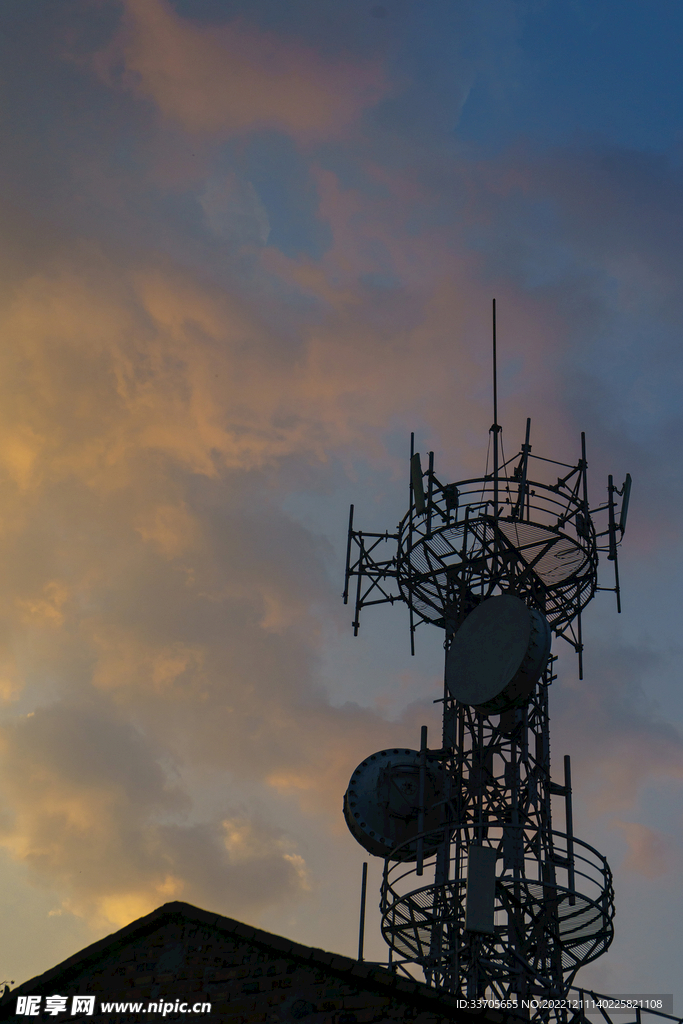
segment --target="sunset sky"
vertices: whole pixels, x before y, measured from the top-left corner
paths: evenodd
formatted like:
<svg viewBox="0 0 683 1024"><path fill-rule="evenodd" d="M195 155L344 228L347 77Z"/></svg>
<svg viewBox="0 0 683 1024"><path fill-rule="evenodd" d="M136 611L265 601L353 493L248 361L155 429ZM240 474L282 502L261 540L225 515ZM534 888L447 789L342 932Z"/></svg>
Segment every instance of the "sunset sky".
<svg viewBox="0 0 683 1024"><path fill-rule="evenodd" d="M665 0L6 0L0 6L2 157L0 164L0 696L0 978L20 983L168 900L180 899L306 943L355 956L362 851L347 831L340 806L350 774L363 757L389 744L417 747L422 723L438 738L443 637L424 627L411 659L405 608L372 609L355 640L341 595L349 502L364 530L391 530L406 511L410 431L420 451L434 450L441 480L483 473L490 422L490 307L497 297L501 423L507 454L519 446L530 415L534 453L574 461L586 430L591 494L599 501L609 473L635 480L622 556L623 615L617 616L613 594L599 594L585 616L585 679L578 682L575 656L558 640L559 676L551 695L553 765L572 754L575 834L606 854L616 875L616 939L609 953L578 976L603 992L675 992L674 1010L683 1014L680 929L683 918L683 542L683 62L683 4ZM367 956L385 958L376 909L381 862L370 861Z"/></svg>

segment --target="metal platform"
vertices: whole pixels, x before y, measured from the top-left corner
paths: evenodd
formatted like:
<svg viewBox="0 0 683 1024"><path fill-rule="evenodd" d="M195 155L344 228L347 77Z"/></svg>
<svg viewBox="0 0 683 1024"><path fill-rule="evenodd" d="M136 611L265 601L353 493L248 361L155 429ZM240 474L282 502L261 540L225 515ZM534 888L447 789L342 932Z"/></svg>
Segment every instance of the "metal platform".
<svg viewBox="0 0 683 1024"><path fill-rule="evenodd" d="M523 966L529 977L535 977L537 991L545 991L548 998L557 985L549 976L560 959L562 973L573 973L605 952L613 939L614 897L611 871L604 856L587 844L571 836L575 866L573 887L531 878L514 878L501 874L496 882L495 934L475 941L484 944L486 958L502 983ZM419 963L438 985L463 972L463 960L469 960L470 942L463 943L466 880L435 882L413 888L418 879L415 868L406 868L405 864L386 861L381 893L382 933L397 959ZM553 831L557 867L567 866L568 837L563 833ZM425 864L425 870L438 872L436 858ZM490 981L495 992L495 980L491 971ZM529 863L530 869L538 868L538 863ZM502 987L497 994L505 999Z"/></svg>

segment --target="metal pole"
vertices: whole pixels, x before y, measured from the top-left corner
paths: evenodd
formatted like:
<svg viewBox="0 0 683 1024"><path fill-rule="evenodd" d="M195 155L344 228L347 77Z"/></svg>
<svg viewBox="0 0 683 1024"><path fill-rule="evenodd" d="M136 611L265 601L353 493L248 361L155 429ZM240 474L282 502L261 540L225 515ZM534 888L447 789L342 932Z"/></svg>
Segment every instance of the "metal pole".
<svg viewBox="0 0 683 1024"><path fill-rule="evenodd" d="M348 604L348 598L350 567L351 548L353 536L353 528L354 506L352 503L350 507L347 546L346 561L345 584L343 596L344 604Z"/></svg>
<svg viewBox="0 0 683 1024"><path fill-rule="evenodd" d="M494 575L497 571L498 559L498 532L497 528L499 495L498 472L499 467L498 438L499 427L498 422L497 377L497 351L496 328L496 301L494 297L492 304L493 367L493 400L494 422L491 428L494 434L493 453L494 497L494 541L493 546L494 554L493 565Z"/></svg>
<svg viewBox="0 0 683 1024"><path fill-rule="evenodd" d="M568 875L568 880L570 892L569 905L575 905L575 872L573 838L573 822L572 799L571 772L570 755L564 755L564 777L567 845Z"/></svg>
<svg viewBox="0 0 683 1024"><path fill-rule="evenodd" d="M362 871L361 895L360 904L359 937L358 950L358 961L363 961L364 945L365 916L366 904L367 880L367 870L368 864L364 861Z"/></svg>
<svg viewBox="0 0 683 1024"><path fill-rule="evenodd" d="M527 476L529 453L531 449L530 442L530 433L531 419L527 417L525 441L522 447L523 454L521 479L519 485L517 508L516 514L520 520L524 520L524 513L525 499L527 487Z"/></svg>
<svg viewBox="0 0 683 1024"><path fill-rule="evenodd" d="M358 577L357 584L355 610L355 616L353 624L354 630L354 636L358 636L361 601L361 594L364 554L364 547L362 538L362 534L359 534L360 537L359 544Z"/></svg>
<svg viewBox="0 0 683 1024"><path fill-rule="evenodd" d="M431 537L432 531L432 519L433 497L433 481L434 459L434 452L429 452L429 471L427 505L427 520L426 524L427 528L426 535L427 538Z"/></svg>
<svg viewBox="0 0 683 1024"><path fill-rule="evenodd" d="M494 297L492 301L492 320L493 342L493 396L494 418L494 429L498 425L497 402L497 366L496 337L496 301Z"/></svg>
<svg viewBox="0 0 683 1024"><path fill-rule="evenodd" d="M414 450L415 434L411 431L409 474L409 515L408 538L408 549L412 551L413 525L413 494L412 471L412 461L415 453ZM412 592L408 601L411 656L415 656L414 621Z"/></svg>
<svg viewBox="0 0 683 1024"><path fill-rule="evenodd" d="M618 613L621 613L620 590L618 567L618 557L616 533L615 507L614 494L616 490L613 481L612 474L608 478L608 510L609 514L608 533L609 547L608 560L614 561L615 575L615 589Z"/></svg>
<svg viewBox="0 0 683 1024"><path fill-rule="evenodd" d="M427 736L428 730L427 726L421 726L421 733L420 757L418 803L418 828L417 853L416 874L420 877L423 873L423 857L424 845L422 833L424 832L425 809L426 772L427 750Z"/></svg>
<svg viewBox="0 0 683 1024"><path fill-rule="evenodd" d="M587 518L589 514L587 487L587 469L585 432L581 432L581 457L582 479L584 514Z"/></svg>
<svg viewBox="0 0 683 1024"><path fill-rule="evenodd" d="M609 515L608 526L608 539L609 545L608 560L615 561L617 556L616 549L616 533L615 510L614 493L615 489L612 475L608 476L608 511Z"/></svg>

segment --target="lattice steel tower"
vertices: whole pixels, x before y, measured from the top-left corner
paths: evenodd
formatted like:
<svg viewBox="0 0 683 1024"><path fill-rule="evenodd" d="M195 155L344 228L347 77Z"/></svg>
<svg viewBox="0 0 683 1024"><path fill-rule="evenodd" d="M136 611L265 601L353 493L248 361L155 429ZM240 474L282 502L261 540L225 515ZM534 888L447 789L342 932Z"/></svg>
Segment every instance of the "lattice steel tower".
<svg viewBox="0 0 683 1024"><path fill-rule="evenodd" d="M428 622L444 630L445 667L442 744L429 750L424 727L420 750L388 749L369 756L354 772L343 805L348 826L364 848L385 861L381 894L382 930L394 962L420 965L428 982L464 996L556 998L566 993L579 967L603 954L613 940L613 879L605 858L573 835L570 764L565 756L563 782L551 781L548 706L555 657L550 654L551 633L566 640L577 651L582 676L581 612L599 589L613 590L620 603L617 549L625 528L631 477L618 489L609 476L605 502L589 506L585 438L581 434L581 455L574 466L532 454L529 419L522 449L511 459L503 460L497 406L494 302L494 422L490 429L493 469L479 478L443 484L436 474L432 452L425 470L411 440L409 510L392 534L356 530L351 506L344 600L355 600L354 633L358 633L361 610L370 605L403 601L409 608L411 649L417 627ZM597 586L599 552L614 564L614 586ZM553 828L551 797L564 797L564 831ZM551 483L536 479L550 472L559 474Z"/></svg>

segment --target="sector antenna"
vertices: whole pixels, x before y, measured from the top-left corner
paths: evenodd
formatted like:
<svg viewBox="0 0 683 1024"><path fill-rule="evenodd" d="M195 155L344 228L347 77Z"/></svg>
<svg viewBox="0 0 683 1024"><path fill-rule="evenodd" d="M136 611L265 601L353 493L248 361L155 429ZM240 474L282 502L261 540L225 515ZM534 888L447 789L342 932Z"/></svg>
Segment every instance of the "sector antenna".
<svg viewBox="0 0 683 1024"><path fill-rule="evenodd" d="M581 613L599 590L613 591L620 612L618 549L625 530L631 485L629 474L618 488L610 475L601 501L589 501L585 435L581 435L576 462L570 465L532 451L530 419L520 449L512 459L503 459L497 406L495 308L493 304L494 421L489 433L493 467L481 477L443 483L430 452L426 459L411 446L408 471L409 509L393 532L359 531L350 510L344 600L354 606L353 629L357 635L363 610L372 605L403 603L408 609L411 652L417 631L428 624L442 631L445 651L442 738L430 749L424 727L419 750L384 750L371 755L354 772L343 804L346 821L357 842L384 862L380 902L382 929L394 965L419 966L430 984L469 998L536 998L532 1019L566 1019L566 1012L542 1006L566 996L579 968L605 953L613 938L614 900L611 870L604 856L574 835L570 759L565 757L561 779L551 777L548 700L556 660L550 641L562 641L577 653L579 675L583 674ZM597 583L600 557L612 567L608 584Z"/></svg>

